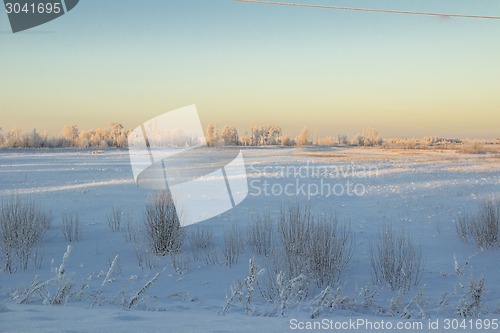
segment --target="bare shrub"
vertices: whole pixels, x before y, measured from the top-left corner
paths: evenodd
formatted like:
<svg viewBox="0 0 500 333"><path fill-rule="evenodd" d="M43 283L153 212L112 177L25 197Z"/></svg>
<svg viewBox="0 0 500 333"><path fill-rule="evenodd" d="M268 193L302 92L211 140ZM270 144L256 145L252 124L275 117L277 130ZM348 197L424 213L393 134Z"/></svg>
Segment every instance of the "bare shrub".
<svg viewBox="0 0 500 333"><path fill-rule="evenodd" d="M474 141L472 142L464 145L460 147L458 151L461 153L466 154L482 154L486 153L486 151L483 143L479 141Z"/></svg>
<svg viewBox="0 0 500 333"><path fill-rule="evenodd" d="M29 262L36 247L41 241L46 230L51 225L51 216L39 210L33 201L29 199L23 200L17 196L9 199L1 204L0 225L0 248L5 268L10 274L18 269L26 270Z"/></svg>
<svg viewBox="0 0 500 333"><path fill-rule="evenodd" d="M247 242L251 249L254 254L266 256L266 257L272 254L275 244L275 231L273 227L273 223L269 212L267 212L252 221L248 228L248 237Z"/></svg>
<svg viewBox="0 0 500 333"><path fill-rule="evenodd" d="M378 240L370 246L370 259L374 275L375 282L386 281L390 286L392 290L399 290L403 292L409 291L412 286L419 283L422 273L422 268L421 249L416 247L413 243L411 237L402 233L396 235L391 226L386 226L384 230L380 233Z"/></svg>
<svg viewBox="0 0 500 333"><path fill-rule="evenodd" d="M482 308L484 289L484 277L479 278L481 279L475 280L471 278L469 279L468 290L464 294L457 307L456 311L459 316L464 317L475 317L479 316Z"/></svg>
<svg viewBox="0 0 500 333"><path fill-rule="evenodd" d="M121 230L122 218L122 213L121 209L113 207L112 213L106 217L106 221L108 226L112 232L116 232Z"/></svg>
<svg viewBox="0 0 500 333"><path fill-rule="evenodd" d="M134 223L130 214L127 214L126 217L127 217L125 227L124 234L124 238L127 243L134 243L136 244L140 242L142 231L140 225Z"/></svg>
<svg viewBox="0 0 500 333"><path fill-rule="evenodd" d="M220 262L219 257L219 253L217 249L215 248L211 248L207 250L206 250L204 254L203 259L206 265L219 265Z"/></svg>
<svg viewBox="0 0 500 333"><path fill-rule="evenodd" d="M214 242L212 229L205 227L194 226L188 229L187 237L189 241L192 252L193 259L196 261L200 261L204 260L207 265L212 264L218 263L218 257L217 252L215 248L213 248Z"/></svg>
<svg viewBox="0 0 500 333"><path fill-rule="evenodd" d="M284 262L288 268L284 271L282 266L280 271L289 273L288 279L305 273L320 288L338 282L342 274L349 264L354 248L350 225L345 223L340 224L335 216L327 216L316 222L309 206L301 207L297 205L291 205L282 209L279 224L279 229L284 251Z"/></svg>
<svg viewBox="0 0 500 333"><path fill-rule="evenodd" d="M146 212L144 222L146 230L146 235L153 252L157 255L163 256L168 254L175 253L181 248L185 238L185 233L180 224L171 195L165 192L161 192L154 197L152 203L146 204Z"/></svg>
<svg viewBox="0 0 500 333"><path fill-rule="evenodd" d="M306 254L307 253L309 260L308 271L318 287L323 287L331 285L339 281L342 274L348 266L353 254L354 247L352 234L350 225L346 224L339 225L337 217L330 217L313 224L310 233L311 237Z"/></svg>
<svg viewBox="0 0 500 333"><path fill-rule="evenodd" d="M180 275L185 274L189 271L190 260L190 256L186 253L173 253L170 257L172 262L172 266L176 273Z"/></svg>
<svg viewBox="0 0 500 333"><path fill-rule="evenodd" d="M151 269L155 267L156 265L156 261L157 257L148 249L150 248L144 248L144 246L139 245L141 244L136 243L134 247L134 252L135 256L138 266L142 269Z"/></svg>
<svg viewBox="0 0 500 333"><path fill-rule="evenodd" d="M267 270L259 284L259 288L263 297L273 303L281 299L279 281L291 280L302 275L308 281L302 294L307 295L310 283L320 287L324 287L338 283L348 266L354 252L354 244L350 225L346 223L339 223L337 218L333 216L328 216L316 222L309 206L290 205L282 208L278 225L280 240L283 246L272 253L267 260Z"/></svg>
<svg viewBox="0 0 500 333"><path fill-rule="evenodd" d="M302 208L297 204L293 205L289 205L281 209L278 227L281 242L285 252L289 256L299 256L303 255L305 249L307 249L310 241L311 225L313 222L313 218L310 207L309 205L303 208Z"/></svg>
<svg viewBox="0 0 500 333"><path fill-rule="evenodd" d="M456 257L454 255L454 265L458 280L454 293L459 296L458 304L455 310L457 315L463 317L476 317L480 316L482 311L485 288L484 283L484 276L482 276L476 280L473 276L472 267L466 262L461 266L460 266ZM467 281L464 273L468 271L468 277Z"/></svg>
<svg viewBox="0 0 500 333"><path fill-rule="evenodd" d="M76 216L64 216L62 222L62 229L63 235L66 241L71 242L80 240L80 225L79 218Z"/></svg>
<svg viewBox="0 0 500 333"><path fill-rule="evenodd" d="M467 242L471 239L473 239L477 245L482 248L487 247L496 247L500 246L500 201L496 201L491 198L486 201L483 204L476 215L472 216L466 215L461 216L457 219L456 226L457 233L461 239Z"/></svg>
<svg viewBox="0 0 500 333"><path fill-rule="evenodd" d="M213 245L213 233L211 229L207 227L195 227L190 229L187 235L190 245L193 250L203 250L208 248Z"/></svg>
<svg viewBox="0 0 500 333"><path fill-rule="evenodd" d="M229 229L224 232L223 239L223 246L221 250L223 256L225 260L225 265L229 267L235 264L237 264L239 256L244 252L244 240L241 233L240 229L234 224Z"/></svg>

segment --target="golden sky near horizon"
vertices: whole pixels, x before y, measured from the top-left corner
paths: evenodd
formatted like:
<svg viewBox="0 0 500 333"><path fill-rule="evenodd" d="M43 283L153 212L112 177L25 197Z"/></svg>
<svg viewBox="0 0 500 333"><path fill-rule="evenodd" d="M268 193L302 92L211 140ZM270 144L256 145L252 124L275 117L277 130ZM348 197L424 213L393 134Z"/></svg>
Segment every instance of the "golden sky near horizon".
<svg viewBox="0 0 500 333"><path fill-rule="evenodd" d="M305 126L318 135L356 134L366 127L376 127L383 137L403 136L408 137L433 135L450 137L493 138L500 136L500 21L405 16L238 4L231 1L200 2L194 1L170 2L152 1L148 8L128 0L125 7L116 0L106 2L96 11L99 1L82 2L71 12L58 20L24 33L10 34L6 15L0 15L0 125L4 132L16 125L28 131L33 128L55 134L67 123L75 123L82 129L106 127L112 122L119 122L130 129L157 115L191 104L196 104L203 124L235 125L243 135L254 124L278 124L292 137ZM442 1L439 5L410 1L404 4L393 1L373 1L370 6L500 15L500 6L495 2ZM363 1L351 1L352 5L360 5Z"/></svg>

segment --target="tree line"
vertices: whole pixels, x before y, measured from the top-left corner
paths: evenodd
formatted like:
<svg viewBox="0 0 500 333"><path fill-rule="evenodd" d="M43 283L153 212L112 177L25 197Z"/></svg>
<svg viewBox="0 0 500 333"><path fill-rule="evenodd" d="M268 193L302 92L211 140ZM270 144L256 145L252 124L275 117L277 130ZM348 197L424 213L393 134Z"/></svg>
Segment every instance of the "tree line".
<svg viewBox="0 0 500 333"><path fill-rule="evenodd" d="M0 148L84 148L97 147L101 148L114 147L123 148L127 147L127 136L129 131L124 128L120 123L112 123L109 128L101 128L87 131L83 130L79 130L77 125L73 124L69 124L64 126L59 135L49 135L45 132L41 133L35 129L30 132L24 132L18 128L14 128L4 134L0 127Z"/></svg>
<svg viewBox="0 0 500 333"><path fill-rule="evenodd" d="M337 136L317 137L311 137L309 130L305 127L294 137L284 134L281 127L276 125L252 125L249 131L245 131L241 136L236 127L227 125L220 128L213 124L208 124L205 135L208 146L296 146L317 145L321 146L344 145L353 145L372 146L382 144L382 140L375 129L364 129L362 133L357 135L350 140L347 135L343 134ZM94 130L80 130L76 124L68 124L63 127L59 135L49 135L45 132L41 133L35 129L26 133L19 128L12 129L4 133L0 126L0 148L89 148L93 147L102 148L112 147L127 148L127 137L129 132L121 123L111 123L108 128L98 128Z"/></svg>
<svg viewBox="0 0 500 333"><path fill-rule="evenodd" d="M277 125L253 125L242 134L233 126L226 125L221 128L213 124L209 124L205 130L205 138L208 146L305 146L309 145L322 146L387 146L392 147L415 148L425 146L437 146L462 143L461 139L451 139L432 136L420 138L396 138L382 139L375 128L365 128L358 134L350 138L345 133L334 136L324 136L312 135L306 126L295 137L284 134L282 128ZM18 127L5 132L0 126L0 148L106 148L111 147L126 148L128 144L127 137L130 131L119 123L111 123L108 128L98 128L94 130L80 130L76 124L68 124L64 126L58 135L49 135L45 132L40 132L35 129L26 133ZM500 138L496 141L500 142Z"/></svg>

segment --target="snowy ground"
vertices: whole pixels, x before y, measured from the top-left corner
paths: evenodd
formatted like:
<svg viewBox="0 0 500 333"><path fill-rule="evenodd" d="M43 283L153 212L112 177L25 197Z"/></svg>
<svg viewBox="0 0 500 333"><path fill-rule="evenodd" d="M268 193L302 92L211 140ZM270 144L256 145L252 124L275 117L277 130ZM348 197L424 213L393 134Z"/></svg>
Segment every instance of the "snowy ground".
<svg viewBox="0 0 500 333"><path fill-rule="evenodd" d="M13 194L30 196L41 208L52 213L53 223L28 270L10 274L0 270L0 332L124 332L129 331L208 332L294 332L290 319L308 320L312 304L305 302L292 306L285 316L264 317L274 313L275 304L269 304L256 293L252 316L245 316L244 306L237 304L224 316L218 315L234 282L245 278L248 272L248 261L253 255L247 246L235 266L226 267L219 252L224 231L236 224L244 235L251 220L268 210L274 218L284 204L309 201L315 215L334 213L343 221L349 220L355 237L355 253L339 289L352 306L325 311L319 319L347 320L351 319L400 320L401 314L393 309L397 295L384 285L373 285L368 246L384 225L390 224L412 235L414 241L421 246L425 266L421 282L400 299L403 308L421 291L425 319L416 306L410 306L412 320L420 320L427 325L429 320L456 318L455 310L461 298L460 284L484 276L485 286L480 317L486 319L500 319L500 250L482 250L459 239L455 230L455 221L460 214L474 214L483 201L491 196L500 197L500 161L498 154L467 155L449 151L390 150L355 148L344 149L296 148L242 149L247 168L250 194L245 201L229 212L188 228L210 227L215 236L214 256L218 256L218 263L210 264L195 258L187 240L177 258L143 258L143 269L138 264L136 245L126 241L126 231L111 232L106 222L114 207L130 218L131 228L141 226L145 205L151 197L151 191L137 187L132 176L127 151L106 150L101 154L92 154L86 150L0 150L0 199L4 200ZM65 305L43 305L43 298L32 297L26 305L15 304L12 293L20 294L37 276L41 282L50 279L59 265L68 245L62 233L62 220L65 215L80 217L81 241L71 242L72 250L66 265L67 276L71 277L74 293ZM122 304L160 271L159 279L130 310L122 310ZM118 256L117 266L94 308L90 308L114 257ZM361 293L368 289L377 292L372 305L364 307ZM456 275L454 257L464 274L461 279ZM256 256L256 262L264 265L264 259ZM478 331L465 327L462 332ZM357 328L361 332L373 330Z"/></svg>

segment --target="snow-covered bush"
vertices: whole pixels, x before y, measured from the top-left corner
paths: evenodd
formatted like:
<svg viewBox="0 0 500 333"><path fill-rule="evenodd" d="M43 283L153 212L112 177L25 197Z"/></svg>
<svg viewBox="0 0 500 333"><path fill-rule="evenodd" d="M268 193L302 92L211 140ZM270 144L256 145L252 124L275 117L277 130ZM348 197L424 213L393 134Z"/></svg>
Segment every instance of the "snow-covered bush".
<svg viewBox="0 0 500 333"><path fill-rule="evenodd" d="M119 259L118 255L116 255L109 267L105 277L97 293L91 306L92 307L94 307L100 300L100 298L106 287L109 282L110 284L113 275L118 265L118 261Z"/></svg>
<svg viewBox="0 0 500 333"><path fill-rule="evenodd" d="M254 254L266 256L266 257L272 254L275 246L275 230L273 226L273 222L269 212L265 212L263 215L256 218L249 224L247 233L248 237L247 242L251 249Z"/></svg>
<svg viewBox="0 0 500 333"><path fill-rule="evenodd" d="M370 246L370 259L374 275L375 282L387 282L390 286L392 290L400 290L403 292L409 291L411 287L419 283L423 270L422 266L421 249L415 246L411 237L403 233L395 234L391 226L386 226L380 234L378 239Z"/></svg>
<svg viewBox="0 0 500 333"><path fill-rule="evenodd" d="M459 297L458 304L456 307L455 311L458 316L465 317L476 317L480 315L483 307L483 302L485 289L484 284L484 278L483 276L478 279L473 278L472 268L466 261L464 265L460 266L455 255L454 260L455 272L458 278L457 285L453 293ZM443 303L447 302L446 296ZM464 275L467 271L467 276Z"/></svg>
<svg viewBox="0 0 500 333"><path fill-rule="evenodd" d="M37 275L27 288L19 287L11 292L11 298L19 304L24 304L29 303L35 300L39 300L46 304L52 305L59 304L65 304L72 295L74 284L71 277L66 271L66 264L72 250L72 246L68 246L62 260L61 264L53 270L54 277L44 281L39 280Z"/></svg>
<svg viewBox="0 0 500 333"><path fill-rule="evenodd" d="M129 309L140 300L141 296L142 295L157 281L160 276L161 272L158 272L157 274L142 287L135 293L126 301L123 302L123 306L125 309Z"/></svg>
<svg viewBox="0 0 500 333"><path fill-rule="evenodd" d="M279 308L279 312L283 317L287 313L290 308L303 300L307 299L309 281L305 274L301 274L298 276L290 279L279 273L276 277L276 282L278 294L277 302L276 303Z"/></svg>
<svg viewBox="0 0 500 333"><path fill-rule="evenodd" d="M242 281L237 281L231 286L231 290L230 294L226 295L226 301L221 313L223 316L228 312L230 308L240 302L245 308L245 315L252 315L252 299L254 291L254 285L256 284L258 277L265 271L258 266L255 262L255 258L251 258L249 261L249 272L247 277Z"/></svg>
<svg viewBox="0 0 500 333"><path fill-rule="evenodd" d="M181 228L173 200L170 194L166 192L161 192L154 197L152 202L146 205L146 210L144 222L147 239L152 250L155 254L163 256L169 254L177 252L183 244L185 237L185 231Z"/></svg>
<svg viewBox="0 0 500 333"><path fill-rule="evenodd" d="M78 216L64 216L62 220L62 232L64 237L66 241L70 242L79 241L81 238L80 228L80 224Z"/></svg>
<svg viewBox="0 0 500 333"><path fill-rule="evenodd" d="M322 313L326 310L331 312L338 308L345 309L350 309L348 308L356 309L356 301L351 299L347 297L342 294L342 289L340 286L335 289L330 286L328 286L312 299L311 304L311 311L310 318L312 319L320 317Z"/></svg>
<svg viewBox="0 0 500 333"><path fill-rule="evenodd" d="M483 204L476 215L472 216L466 215L461 216L457 219L456 226L457 233L461 239L467 242L471 239L480 247L496 247L500 246L500 201L496 201L491 198L486 201Z"/></svg>
<svg viewBox="0 0 500 333"><path fill-rule="evenodd" d="M24 200L18 197L12 197L1 203L0 224L0 248L5 270L11 273L19 269L26 270L31 259L34 258L33 253L36 252L36 248L42 239L46 230L51 225L51 216L39 210L33 201L29 199Z"/></svg>
<svg viewBox="0 0 500 333"><path fill-rule="evenodd" d="M479 315L482 307L484 290L484 277L482 277L477 280L471 278L468 283L468 288L461 299L457 307L456 311L458 316L465 317L475 317Z"/></svg>

